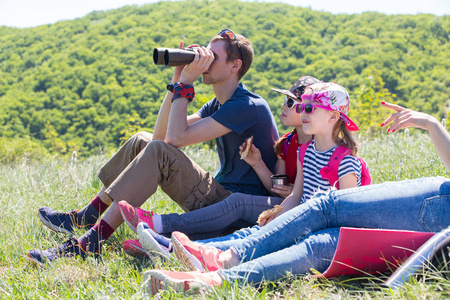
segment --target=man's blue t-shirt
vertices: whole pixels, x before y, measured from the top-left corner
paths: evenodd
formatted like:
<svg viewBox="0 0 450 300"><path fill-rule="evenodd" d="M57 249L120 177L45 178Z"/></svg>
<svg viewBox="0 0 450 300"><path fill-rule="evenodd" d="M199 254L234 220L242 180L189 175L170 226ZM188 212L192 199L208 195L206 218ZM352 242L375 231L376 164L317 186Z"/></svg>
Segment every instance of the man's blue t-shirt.
<svg viewBox="0 0 450 300"><path fill-rule="evenodd" d="M273 147L275 142L278 138L278 133L275 121L267 102L260 96L247 90L245 86L241 83L230 99L226 101L223 105L215 98L206 103L197 113L202 118L210 117L232 131L216 139L217 148L220 164L218 172L215 177L226 189L231 191L257 195L268 195L268 192L251 166L244 161L240 159L239 150L239 146L243 144L246 138L253 136L253 144L260 150L262 158L269 169L274 172L276 166L277 160Z"/></svg>

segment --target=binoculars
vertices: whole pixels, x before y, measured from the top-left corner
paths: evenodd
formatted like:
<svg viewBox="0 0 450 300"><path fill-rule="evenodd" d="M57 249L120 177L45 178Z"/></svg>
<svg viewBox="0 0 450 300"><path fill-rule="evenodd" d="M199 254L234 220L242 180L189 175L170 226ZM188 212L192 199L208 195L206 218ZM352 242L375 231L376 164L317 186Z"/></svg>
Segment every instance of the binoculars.
<svg viewBox="0 0 450 300"><path fill-rule="evenodd" d="M155 48L153 54L153 59L155 64L159 65L172 66L176 66L188 64L194 60L195 56L195 52L190 48L181 49L163 48Z"/></svg>

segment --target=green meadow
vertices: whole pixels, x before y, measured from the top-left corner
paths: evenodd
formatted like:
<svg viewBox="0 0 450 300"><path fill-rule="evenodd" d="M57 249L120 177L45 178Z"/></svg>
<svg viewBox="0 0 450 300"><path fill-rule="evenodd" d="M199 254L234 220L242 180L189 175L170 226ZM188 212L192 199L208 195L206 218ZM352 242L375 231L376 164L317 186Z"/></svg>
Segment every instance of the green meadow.
<svg viewBox="0 0 450 300"><path fill-rule="evenodd" d="M101 256L88 256L86 260L69 258L61 259L43 269L26 259L26 254L29 249L55 247L68 237L51 231L40 222L36 212L40 206L50 206L58 210L69 210L81 207L91 199L102 186L95 172L108 159L106 154L76 161L56 156L46 157L41 161L22 160L12 164L0 164L0 298L11 299L139 299L145 296L142 290L142 273L149 268L158 268L183 271L184 267L176 261L166 262L162 260L136 259L125 254L121 247L123 241L137 236L126 226L121 226L103 247ZM185 294L166 291L161 294L162 299L182 299L190 297L197 299L376 299L447 299L450 295L450 278L449 265L438 268L427 268L412 278L410 282L395 291L383 289L379 286L389 274L370 275L358 278L345 276L329 279L314 279L309 275L303 277L289 275L283 280L268 282L258 288L247 286L240 287L231 283L199 295ZM450 176L440 161L428 135L416 130L399 132L368 140L362 139L360 153L369 164L374 183L426 176ZM213 151L199 147L190 147L183 150L206 170L213 172L217 168L218 160ZM182 212L163 192L159 191L144 204L143 208L159 213Z"/></svg>

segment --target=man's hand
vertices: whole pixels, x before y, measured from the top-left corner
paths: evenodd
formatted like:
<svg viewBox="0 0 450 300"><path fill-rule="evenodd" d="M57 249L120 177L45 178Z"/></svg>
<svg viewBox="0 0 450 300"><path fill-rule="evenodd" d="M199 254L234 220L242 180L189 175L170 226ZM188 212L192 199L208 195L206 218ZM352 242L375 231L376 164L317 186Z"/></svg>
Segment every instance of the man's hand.
<svg viewBox="0 0 450 300"><path fill-rule="evenodd" d="M174 69L173 83L179 82L180 80L181 74L186 65L178 65L180 66L176 66ZM191 45L187 46L187 48L196 48L200 47L196 44ZM179 49L184 49L184 41L181 41L179 47Z"/></svg>
<svg viewBox="0 0 450 300"><path fill-rule="evenodd" d="M173 82L174 83L178 82L180 78L181 74L183 70L186 65L179 65L181 66L176 66L174 69ZM181 41L179 47L179 49L183 49L184 45L184 41Z"/></svg>
<svg viewBox="0 0 450 300"><path fill-rule="evenodd" d="M215 59L214 54L212 51L204 47L198 47L193 49L196 54L194 60L189 64L185 66L181 73L180 79L179 81L185 84L192 85L197 78L202 74L207 71Z"/></svg>

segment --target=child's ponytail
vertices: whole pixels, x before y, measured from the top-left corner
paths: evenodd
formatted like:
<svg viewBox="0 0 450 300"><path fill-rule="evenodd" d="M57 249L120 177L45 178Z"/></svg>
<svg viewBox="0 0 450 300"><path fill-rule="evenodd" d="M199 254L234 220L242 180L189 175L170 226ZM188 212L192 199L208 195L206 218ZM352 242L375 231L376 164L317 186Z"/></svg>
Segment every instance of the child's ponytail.
<svg viewBox="0 0 450 300"><path fill-rule="evenodd" d="M343 145L344 146L352 151L352 155L356 157L358 149L358 144L355 137L345 124L345 120L339 119L333 130L333 138L335 143L339 145Z"/></svg>
<svg viewBox="0 0 450 300"><path fill-rule="evenodd" d="M274 151L278 158L281 158L282 153L284 153L284 151L283 147L284 143L288 138L289 135L291 135L295 135L297 132L295 128L291 131L291 133L280 138L275 142L274 147Z"/></svg>

